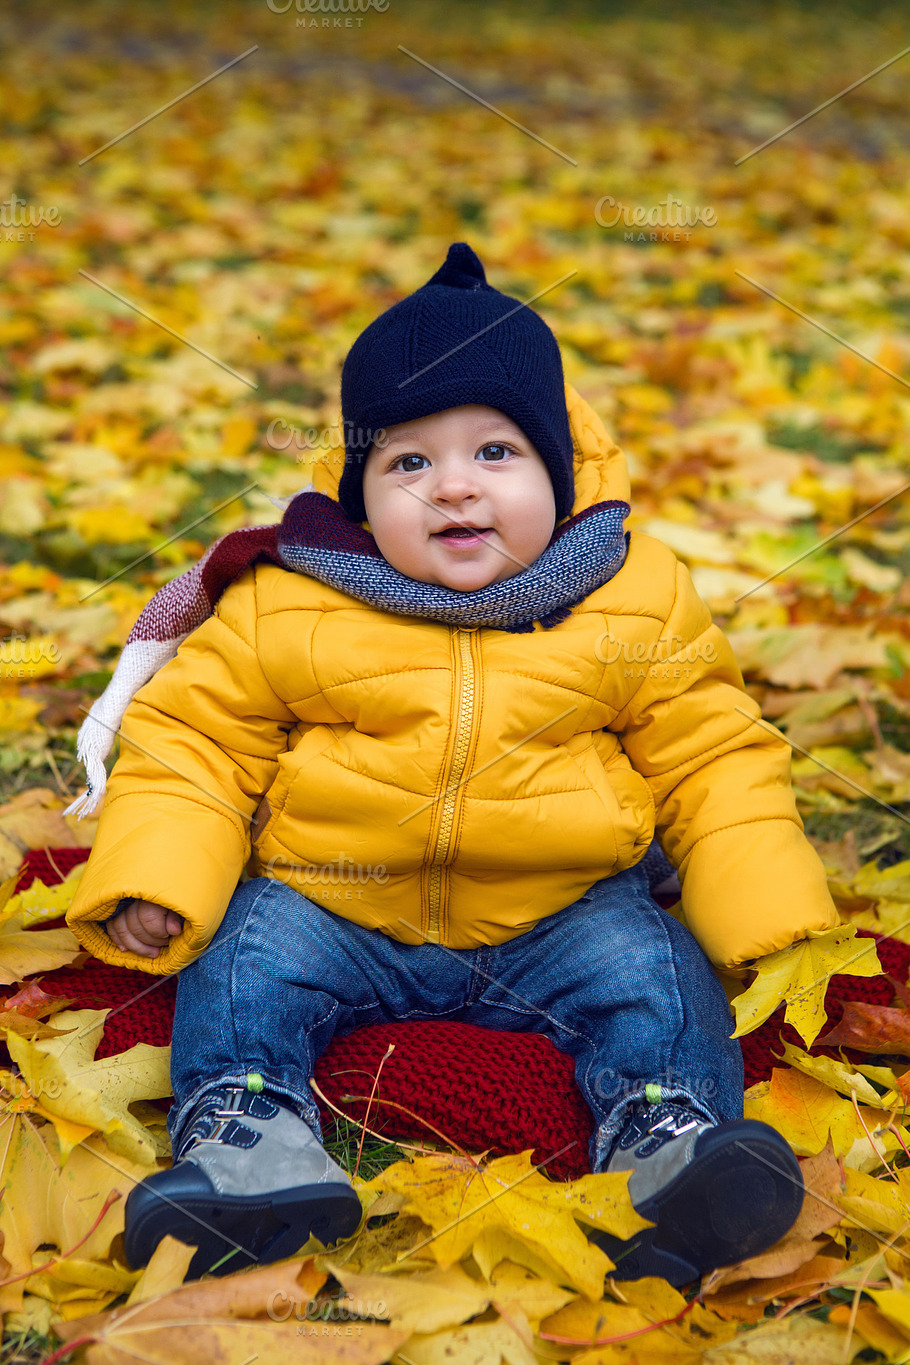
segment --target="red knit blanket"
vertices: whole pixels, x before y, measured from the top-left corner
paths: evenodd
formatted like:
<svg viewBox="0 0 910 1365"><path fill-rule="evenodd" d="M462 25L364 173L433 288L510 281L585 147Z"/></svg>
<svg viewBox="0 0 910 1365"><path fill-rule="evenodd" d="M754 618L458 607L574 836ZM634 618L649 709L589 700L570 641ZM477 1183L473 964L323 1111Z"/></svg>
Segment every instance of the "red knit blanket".
<svg viewBox="0 0 910 1365"><path fill-rule="evenodd" d="M555 1179L572 1179L589 1172L588 1143L594 1127L591 1114L574 1081L574 1062L540 1034L494 1031L464 1022L408 1022L369 1026L334 1040L315 1066L316 1082L330 1101L349 1116L364 1122L367 1103L346 1096L367 1096L389 1043L396 1049L384 1064L368 1124L384 1136L435 1142L440 1134L473 1153L490 1149L494 1156L533 1148L535 1160ZM74 1000L73 1008L110 1008L97 1056L116 1055L140 1041L159 1046L170 1043L176 988L175 978L153 978L90 958L82 967L59 969L40 978L43 991ZM802 1045L780 1012L742 1041L746 1087L769 1077L783 1039ZM847 999L889 1005L893 992L887 979L842 976L832 979L825 1000L831 1026L837 1022ZM27 854L15 890L24 890L36 878L51 886L88 857L88 849L64 848ZM878 954L885 972L904 982L910 967L910 946L893 939L878 938ZM320 1102L323 1122L331 1120L331 1110Z"/></svg>

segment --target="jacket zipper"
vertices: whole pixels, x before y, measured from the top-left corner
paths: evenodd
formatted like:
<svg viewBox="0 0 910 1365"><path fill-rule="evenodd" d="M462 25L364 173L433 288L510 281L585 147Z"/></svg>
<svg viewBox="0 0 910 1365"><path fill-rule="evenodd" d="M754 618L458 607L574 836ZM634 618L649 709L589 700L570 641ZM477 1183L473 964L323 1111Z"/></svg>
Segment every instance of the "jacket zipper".
<svg viewBox="0 0 910 1365"><path fill-rule="evenodd" d="M446 782L433 862L430 868L428 889L429 907L429 919L427 941L440 943L440 915L444 870L450 848L456 807L470 746L474 718L476 683L470 632L455 628L455 634L460 660L457 707L457 731L451 766Z"/></svg>

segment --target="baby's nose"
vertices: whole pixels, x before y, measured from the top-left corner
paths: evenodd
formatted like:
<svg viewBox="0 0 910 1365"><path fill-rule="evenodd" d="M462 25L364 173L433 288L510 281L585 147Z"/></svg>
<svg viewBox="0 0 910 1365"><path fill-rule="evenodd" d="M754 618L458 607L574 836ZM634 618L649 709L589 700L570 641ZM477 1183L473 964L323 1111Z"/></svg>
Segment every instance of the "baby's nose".
<svg viewBox="0 0 910 1365"><path fill-rule="evenodd" d="M439 469L436 473L433 492L436 498L448 502L459 501L477 494L478 483L474 466L454 464Z"/></svg>

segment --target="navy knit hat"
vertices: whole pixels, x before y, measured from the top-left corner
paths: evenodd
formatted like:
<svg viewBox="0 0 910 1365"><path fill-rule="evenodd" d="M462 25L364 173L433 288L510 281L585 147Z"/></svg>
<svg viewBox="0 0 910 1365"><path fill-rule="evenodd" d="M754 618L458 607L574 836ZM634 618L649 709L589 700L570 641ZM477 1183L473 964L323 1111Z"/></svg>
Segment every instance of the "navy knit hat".
<svg viewBox="0 0 910 1365"><path fill-rule="evenodd" d="M445 263L424 286L380 315L356 340L344 363L341 386L346 455L337 497L348 519L357 522L367 519L362 492L363 465L376 435L386 427L467 404L485 405L502 411L520 427L546 463L554 489L557 521L570 514L574 500L573 451L559 347L549 327L531 308L489 286L480 259L466 243L451 244Z"/></svg>

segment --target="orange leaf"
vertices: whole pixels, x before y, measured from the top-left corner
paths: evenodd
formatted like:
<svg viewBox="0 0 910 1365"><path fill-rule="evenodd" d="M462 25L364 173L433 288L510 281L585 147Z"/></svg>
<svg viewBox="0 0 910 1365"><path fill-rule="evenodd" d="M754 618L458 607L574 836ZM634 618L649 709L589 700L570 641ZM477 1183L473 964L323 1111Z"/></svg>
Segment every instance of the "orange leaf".
<svg viewBox="0 0 910 1365"><path fill-rule="evenodd" d="M29 980L23 984L15 994L7 998L0 1006L0 1011L15 1010L21 1015L36 1019L67 1007L73 1003L58 996L49 995L40 987L39 980Z"/></svg>
<svg viewBox="0 0 910 1365"><path fill-rule="evenodd" d="M875 1005L859 1001L846 1001L841 1021L818 1040L819 1045L850 1047L865 1052L888 1055L910 1055L910 1013L900 1008Z"/></svg>
<svg viewBox="0 0 910 1365"><path fill-rule="evenodd" d="M831 1283L844 1267L842 1258L827 1254L814 1254L812 1258L789 1273L766 1279L752 1278L722 1285L717 1291L704 1292L703 1299L705 1306L723 1318L749 1322L758 1321L764 1314L765 1305L776 1300L805 1297L818 1294ZM815 1242L816 1249L822 1244Z"/></svg>

